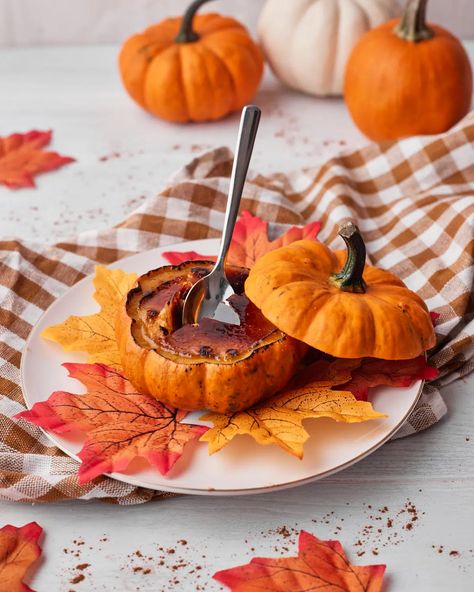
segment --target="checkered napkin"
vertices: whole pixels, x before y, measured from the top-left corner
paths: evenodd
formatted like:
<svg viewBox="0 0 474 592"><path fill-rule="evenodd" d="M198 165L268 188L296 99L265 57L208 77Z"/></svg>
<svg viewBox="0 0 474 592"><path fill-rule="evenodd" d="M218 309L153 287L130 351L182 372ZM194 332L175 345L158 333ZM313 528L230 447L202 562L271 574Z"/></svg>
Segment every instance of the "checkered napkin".
<svg viewBox="0 0 474 592"><path fill-rule="evenodd" d="M441 376L437 383L426 385L418 405L397 436L404 436L425 429L439 420L447 410L437 388L471 372L474 366L474 310L473 293L474 271L474 112L447 134L435 137L415 138L384 145L375 144L331 158L321 166L292 174L252 175L244 191L243 208L271 222L271 232L280 233L286 226L319 220L323 223L320 239L335 249L343 247L337 232L338 225L348 219L355 219L363 234L372 263L392 271L423 298L430 309L440 314L436 330L439 339L429 361L440 369ZM105 477L80 486L76 477L77 463L58 450L37 427L12 417L25 408L21 390L19 369L21 353L30 332L44 310L84 275L92 273L95 262L109 263L136 252L185 240L218 237L222 228L232 157L228 149L223 148L208 153L194 160L182 169L161 194L147 202L124 222L110 230L87 232L55 246L12 240L0 241L0 499L44 502L76 498L85 499L102 498L125 504L140 503L165 494L142 489Z"/></svg>

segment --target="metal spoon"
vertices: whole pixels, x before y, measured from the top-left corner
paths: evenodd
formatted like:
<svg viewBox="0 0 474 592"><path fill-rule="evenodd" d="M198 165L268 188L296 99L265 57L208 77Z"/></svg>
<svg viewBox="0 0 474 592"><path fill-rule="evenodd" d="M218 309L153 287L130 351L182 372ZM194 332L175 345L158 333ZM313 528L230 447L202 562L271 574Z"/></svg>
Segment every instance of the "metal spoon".
<svg viewBox="0 0 474 592"><path fill-rule="evenodd" d="M188 293L183 306L182 320L183 324L190 324L197 323L204 317L213 318L220 321L240 326L240 318L227 302L228 298L233 295L234 291L226 276L224 267L238 213L240 203L259 123L261 112L258 107L250 105L243 108L240 124L238 139L231 177L223 231L219 252L215 266L209 274L194 284Z"/></svg>

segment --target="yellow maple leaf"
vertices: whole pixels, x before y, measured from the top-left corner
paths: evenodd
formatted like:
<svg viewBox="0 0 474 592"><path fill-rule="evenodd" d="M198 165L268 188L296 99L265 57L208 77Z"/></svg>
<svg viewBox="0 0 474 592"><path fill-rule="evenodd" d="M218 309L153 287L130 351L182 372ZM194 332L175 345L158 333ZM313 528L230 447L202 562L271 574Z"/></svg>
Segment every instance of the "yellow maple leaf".
<svg viewBox="0 0 474 592"><path fill-rule="evenodd" d="M67 351L82 351L89 354L88 363L101 363L121 370L120 358L115 336L115 320L118 307L126 293L130 290L138 277L135 273L130 274L118 269L111 269L101 266L96 266L93 283L95 288L94 298L100 307L100 312L86 316L71 316L62 323L46 328L41 335L45 338L58 343Z"/></svg>
<svg viewBox="0 0 474 592"><path fill-rule="evenodd" d="M208 441L210 454L217 452L230 442L236 435L247 434L253 437L257 443L264 445L276 444L291 454L299 458L303 458L303 446L309 436L302 424L303 420L311 418L329 417L336 421L348 423L361 422L385 416L375 411L369 402L359 401L349 391L331 390L331 386L342 384L350 379L352 369L360 364L360 360L337 360L333 362L319 361L304 372L307 382L303 385L300 378L297 385L292 385L271 398L249 409L229 415L208 413L200 419L213 422L213 427L201 437L201 441Z"/></svg>

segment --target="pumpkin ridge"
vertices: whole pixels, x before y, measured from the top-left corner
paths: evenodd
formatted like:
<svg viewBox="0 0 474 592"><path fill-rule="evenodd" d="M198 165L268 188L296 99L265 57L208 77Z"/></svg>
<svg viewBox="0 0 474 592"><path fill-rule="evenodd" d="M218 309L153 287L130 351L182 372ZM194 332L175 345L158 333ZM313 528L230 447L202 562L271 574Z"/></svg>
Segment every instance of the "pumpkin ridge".
<svg viewBox="0 0 474 592"><path fill-rule="evenodd" d="M240 51L246 52L252 66L256 66L255 54L253 52L247 44L242 44L238 43L234 43L239 47ZM230 74L234 87L235 91L235 95L237 103L239 103L240 97L239 95L237 82L235 78L231 69L226 64L226 68ZM204 45L209 49L213 41L210 36L204 41ZM261 79L263 72L263 68L260 68L260 72L254 71L259 77ZM214 47L211 50L214 55L218 55ZM220 55L219 57L223 62L223 59ZM250 100L250 96L249 98L244 100ZM244 37L241 39L244 40Z"/></svg>
<svg viewBox="0 0 474 592"><path fill-rule="evenodd" d="M340 52L339 46L340 40L340 32L339 28L340 24L340 6L339 1L336 1L334 5L335 7L335 13L334 17L336 22L335 30L336 32L334 41L336 49L335 51L329 52L330 58L329 66L330 67L326 66L327 71L332 72L337 71L336 66L337 57ZM331 93L333 90L331 87Z"/></svg>
<svg viewBox="0 0 474 592"><path fill-rule="evenodd" d="M370 297L370 298L384 303L384 305L389 306L394 306L392 307L398 308L397 304L396 304L390 299L384 299L383 294L381 295L377 295L372 292L369 290L366 295ZM420 298L421 302L422 303L418 302L418 306L422 307L424 311L425 304ZM413 292L412 293L415 297L419 298L417 294ZM393 286L393 288L397 288L399 286ZM404 289L400 287L400 291ZM410 291L406 287L405 290ZM428 314L427 310L426 313Z"/></svg>
<svg viewBox="0 0 474 592"><path fill-rule="evenodd" d="M304 8L299 16L296 20L294 25L294 29L295 33L292 37L290 46L289 51L291 56L293 60L298 59L295 57L295 53L299 53L297 51L296 43L300 35L299 28L302 22L306 19L307 15L311 10L315 6L310 1L307 6ZM289 73L289 77L288 81L290 86L295 89L299 88L301 84L299 77L292 69L287 75L287 77ZM304 84L301 88L304 90L305 86Z"/></svg>
<svg viewBox="0 0 474 592"><path fill-rule="evenodd" d="M159 56L165 51L169 49L173 45L172 40L169 44L165 45L158 50L154 55L147 59L147 64L149 65L153 60ZM151 40L148 42L140 48L139 53L143 53L145 52L150 48L156 47L161 45L158 41L153 41Z"/></svg>
<svg viewBox="0 0 474 592"><path fill-rule="evenodd" d="M212 80L210 71L207 60L205 54L206 49L205 44L201 42L199 45L199 50L197 47L194 49L196 53L199 53L200 60L202 65L201 68L206 74L207 82L206 87L210 89L212 85L211 80ZM216 100L216 93L211 93L211 100L208 102L211 106L212 117L214 118L219 115L219 111L218 106Z"/></svg>
<svg viewBox="0 0 474 592"><path fill-rule="evenodd" d="M237 109L237 97L238 97L236 81L231 70L227 66L224 60L214 50L207 42L206 44L206 39L203 39L202 43L203 47L217 59L221 64L228 74L232 85L233 97L232 105L232 109Z"/></svg>
<svg viewBox="0 0 474 592"><path fill-rule="evenodd" d="M214 12L212 13L197 14L195 21L195 29L200 35L200 41L211 36L215 33L224 32L234 29L242 31L248 35L248 30L244 25L234 18L230 16L224 17L226 23L222 22L224 18L218 13ZM208 30L207 27L213 24L216 20L220 20L219 28Z"/></svg>
<svg viewBox="0 0 474 592"><path fill-rule="evenodd" d="M227 26L207 32L203 32L201 37L199 41L202 42L207 39L211 39L214 35L218 35L222 33L228 33L234 31L237 33L242 33L247 35L248 33L247 29L243 26L239 26L238 22L236 21L233 23L229 23L229 26Z"/></svg>
<svg viewBox="0 0 474 592"><path fill-rule="evenodd" d="M178 66L179 74L179 78L181 86L183 98L184 98L185 110L189 117L191 116L190 107L190 103L188 95L188 91L186 83L184 78L183 63L183 58L184 44L179 44L177 48L179 59L179 68Z"/></svg>
<svg viewBox="0 0 474 592"><path fill-rule="evenodd" d="M429 316L428 310L423 300L414 292L410 290L405 286L390 285L390 288L395 292L407 290L410 294L410 298L416 300L419 307ZM373 293L373 290L377 292L381 291L380 285L374 284L376 285L369 286L369 290L367 293L367 295L374 299L381 301L388 305L397 306L391 299L387 299L383 297L383 294L379 296Z"/></svg>
<svg viewBox="0 0 474 592"><path fill-rule="evenodd" d="M148 112L154 112L151 105L154 101L154 97L156 90L153 78L153 70L162 59L169 59L173 56L177 49L176 45L170 45L152 59L145 71L143 87L143 92L145 107Z"/></svg>
<svg viewBox="0 0 474 592"><path fill-rule="evenodd" d="M368 343L374 343L376 335L374 315L369 303L362 299L365 294L353 293L349 293L353 299L357 298L357 305L359 309L363 308L363 314L359 316L365 315L366 323L368 318L370 320L368 329L366 326L360 328L358 333L350 335L351 342L355 340L359 342L359 346L358 350L363 346L368 349ZM338 339L347 341L347 337L350 333L350 329L348 323L348 317L347 313L348 305L344 303L347 299L347 293L342 293L338 290L335 294L328 293L327 304L326 308L331 305L334 309L332 312L339 310L339 314L345 314L341 322L342 326L341 331L338 335ZM318 309L311 324L318 325L318 316L332 316L329 312ZM330 353L327 346L321 346L322 351ZM352 358L352 355L340 355L341 358ZM314 345L313 347L319 347L320 341L313 338L314 343L318 342L318 346ZM311 329L311 325L308 325L308 333ZM322 339L326 339L325 334Z"/></svg>
<svg viewBox="0 0 474 592"><path fill-rule="evenodd" d="M298 316L292 316L291 321L292 327L288 324L284 323L281 323L282 328L284 324L285 324L289 333L291 328L297 326L300 324L300 320L306 316L309 310L314 309L315 305L318 300L323 300L321 306L317 308L317 316L323 310L333 295L329 292L321 292L310 301L300 312ZM263 304L262 312L270 321L271 310L274 308L274 304L271 299L281 298L276 291L270 295ZM310 280L308 281L303 281L293 282L288 285L294 286L300 284L311 284L315 282ZM280 324L278 316L275 320ZM270 315L264 313L270 313Z"/></svg>

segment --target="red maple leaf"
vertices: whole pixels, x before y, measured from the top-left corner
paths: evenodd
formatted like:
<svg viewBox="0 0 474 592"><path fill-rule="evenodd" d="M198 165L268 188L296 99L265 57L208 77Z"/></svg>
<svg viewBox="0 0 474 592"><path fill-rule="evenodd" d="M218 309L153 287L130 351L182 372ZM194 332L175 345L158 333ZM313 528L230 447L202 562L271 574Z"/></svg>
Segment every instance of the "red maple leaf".
<svg viewBox="0 0 474 592"><path fill-rule="evenodd" d="M86 434L86 440L78 455L82 462L78 474L80 483L84 483L106 472L123 472L134 458L143 457L163 474L167 474L182 454L185 444L207 432L207 427L179 423L188 413L165 405L150 396L139 393L127 379L114 369L100 364L78 364L68 363L64 365L71 375L87 387L87 394L79 395L61 391L55 392L44 402L37 403L29 410L20 413L15 417L20 417L34 424L57 433L62 433L79 430Z"/></svg>
<svg viewBox="0 0 474 592"><path fill-rule="evenodd" d="M9 592L35 592L22 581L30 567L41 555L41 549L37 541L42 532L42 528L34 521L19 528L11 525L7 525L0 529L0 591Z"/></svg>
<svg viewBox="0 0 474 592"><path fill-rule="evenodd" d="M361 566L354 566L348 560L339 541L323 541L302 530L299 537L299 545L298 556L285 558L254 558L248 564L217 572L213 577L230 588L232 592L304 592L320 590L327 592L381 592L385 565Z"/></svg>
<svg viewBox="0 0 474 592"><path fill-rule="evenodd" d="M254 216L247 211L243 211L235 226L232 240L227 259L227 264L251 268L257 259L268 252L301 239L315 239L321 227L320 222L312 222L303 227L292 227L280 237L272 241L268 240L268 222ZM202 255L194 251L181 252L171 251L162 254L173 266L185 261L200 260L215 260L214 256Z"/></svg>
<svg viewBox="0 0 474 592"><path fill-rule="evenodd" d="M334 388L351 391L357 399L366 401L368 396L369 388L382 385L401 387L405 387L410 386L415 380L433 380L438 377L439 371L428 364L423 355L410 360L384 360L369 358L363 359L360 366L352 371L352 379L348 382Z"/></svg>
<svg viewBox="0 0 474 592"><path fill-rule="evenodd" d="M75 160L73 157L62 156L55 152L46 152L42 148L50 143L53 131L31 131L24 134L15 133L5 137L0 137L0 183L10 188L35 187L33 176L40 173L56 169Z"/></svg>

